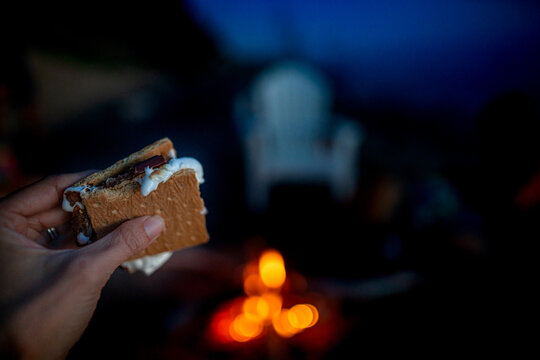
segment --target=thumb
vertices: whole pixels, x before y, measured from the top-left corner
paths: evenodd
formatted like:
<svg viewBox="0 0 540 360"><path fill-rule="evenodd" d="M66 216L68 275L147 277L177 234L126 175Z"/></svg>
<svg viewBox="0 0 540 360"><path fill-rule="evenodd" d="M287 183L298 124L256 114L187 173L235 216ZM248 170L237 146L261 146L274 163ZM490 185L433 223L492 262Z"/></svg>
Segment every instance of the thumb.
<svg viewBox="0 0 540 360"><path fill-rule="evenodd" d="M105 271L109 274L113 272L118 266L150 245L160 234L165 226L164 220L159 216L144 216L127 221L110 233L96 242L80 249L87 253L80 255L93 257L93 268L101 271Z"/></svg>

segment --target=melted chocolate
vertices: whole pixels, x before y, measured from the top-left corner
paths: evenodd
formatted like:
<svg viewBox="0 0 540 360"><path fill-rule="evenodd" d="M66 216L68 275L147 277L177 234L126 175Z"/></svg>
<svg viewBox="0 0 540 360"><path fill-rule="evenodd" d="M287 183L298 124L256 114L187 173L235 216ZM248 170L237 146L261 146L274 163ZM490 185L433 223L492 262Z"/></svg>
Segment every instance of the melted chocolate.
<svg viewBox="0 0 540 360"><path fill-rule="evenodd" d="M167 162L164 157L160 155L157 155L138 163L133 166L127 171L118 175L108 178L104 181L102 185L106 188L113 187L123 182L123 181L130 180L141 174L145 172L146 167L154 168L162 165Z"/></svg>

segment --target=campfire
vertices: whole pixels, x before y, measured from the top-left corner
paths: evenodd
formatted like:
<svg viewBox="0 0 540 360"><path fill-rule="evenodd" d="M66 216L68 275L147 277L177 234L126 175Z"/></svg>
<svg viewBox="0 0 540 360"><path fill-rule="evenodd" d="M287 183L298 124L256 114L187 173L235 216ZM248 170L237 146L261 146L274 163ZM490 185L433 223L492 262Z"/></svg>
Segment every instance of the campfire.
<svg viewBox="0 0 540 360"><path fill-rule="evenodd" d="M246 294L221 305L213 315L209 327L209 334L214 343L226 344L245 343L265 336L274 333L283 338L290 338L316 325L319 319L319 309L311 303L301 301L307 299L290 293L290 287L283 257L276 249L267 249L257 259L246 264L243 270L243 289Z"/></svg>

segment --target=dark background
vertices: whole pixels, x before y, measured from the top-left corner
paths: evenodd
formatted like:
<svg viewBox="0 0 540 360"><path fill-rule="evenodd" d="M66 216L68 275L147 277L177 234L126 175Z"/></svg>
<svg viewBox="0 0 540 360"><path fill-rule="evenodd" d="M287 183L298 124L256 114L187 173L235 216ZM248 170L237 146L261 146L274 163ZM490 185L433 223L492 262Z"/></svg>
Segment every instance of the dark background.
<svg viewBox="0 0 540 360"><path fill-rule="evenodd" d="M325 348L316 351L286 340L284 353L293 358L341 358L344 354L428 349L427 343L446 349L476 348L488 352L512 343L521 328L518 323L531 317L527 306L534 283L539 217L538 201L521 208L514 202L518 193L540 169L540 5L533 1L386 1L370 3L362 1L157 1L141 4L124 1L109 2L97 0L83 8L53 1L38 5L22 2L7 11L23 21L6 29L0 57L0 105L3 194L48 174L103 168L164 135L172 139L179 155L196 157L204 166L206 182L200 187L208 210L209 245L179 253L152 278L117 272L105 290L91 326L69 356L74 359L90 358L110 347L114 356L144 358L276 358L269 346L247 345L245 349L215 350L201 337L208 317L219 303L242 293L236 279L239 267L256 250L270 245L282 251L288 266L305 275L311 288L334 303L341 319L335 339ZM302 60L318 68L330 79L334 94L332 111L352 118L366 130L358 167L361 173L356 196L343 203L334 201L326 187L291 183L274 187L269 208L255 213L245 204L242 135L234 109L235 101L262 70L282 59ZM401 284L399 274L412 275L412 283ZM365 284L375 284L375 291L365 291Z"/></svg>

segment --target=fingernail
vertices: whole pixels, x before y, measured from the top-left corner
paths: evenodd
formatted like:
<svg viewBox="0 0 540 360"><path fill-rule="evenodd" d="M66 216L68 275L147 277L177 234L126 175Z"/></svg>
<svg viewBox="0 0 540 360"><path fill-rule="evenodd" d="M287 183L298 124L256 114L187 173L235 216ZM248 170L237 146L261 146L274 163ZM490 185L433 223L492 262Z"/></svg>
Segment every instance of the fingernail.
<svg viewBox="0 0 540 360"><path fill-rule="evenodd" d="M149 238L154 239L160 234L164 227L164 220L159 216L155 215L146 219L143 224L145 232Z"/></svg>

